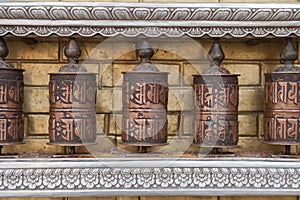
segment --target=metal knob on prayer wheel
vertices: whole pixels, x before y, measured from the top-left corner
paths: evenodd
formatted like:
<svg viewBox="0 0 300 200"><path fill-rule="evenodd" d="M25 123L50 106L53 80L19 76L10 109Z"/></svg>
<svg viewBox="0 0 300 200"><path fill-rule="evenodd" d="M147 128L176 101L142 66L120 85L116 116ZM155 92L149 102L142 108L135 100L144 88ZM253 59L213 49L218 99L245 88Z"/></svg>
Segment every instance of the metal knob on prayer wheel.
<svg viewBox="0 0 300 200"><path fill-rule="evenodd" d="M162 145L167 145L167 114L168 92L168 73L159 71L150 61L151 57L153 56L154 52L149 42L144 39L139 45L136 51L141 63L135 67L129 72L123 72L122 100L123 102L122 133L122 143L133 146L142 147L142 151L145 152L147 147Z"/></svg>
<svg viewBox="0 0 300 200"><path fill-rule="evenodd" d="M24 134L23 115L24 88L23 75L23 69L19 69L15 68L10 64L6 63L5 58L8 55L9 51L5 42L3 38L0 38L0 145L11 145L23 143Z"/></svg>
<svg viewBox="0 0 300 200"><path fill-rule="evenodd" d="M286 154L290 154L290 145L300 145L300 133L299 129L300 115L300 68L295 66L294 67L294 62L298 57L298 52L294 48L290 38L287 42L281 54L281 60L284 65L276 69L274 73L265 73L265 101L264 124L264 139L265 143L277 145L286 145Z"/></svg>
<svg viewBox="0 0 300 200"><path fill-rule="evenodd" d="M74 154L75 146L79 146L95 144L96 136L96 110L95 106L96 102L96 75L93 73L88 73L85 67L79 65L78 61L81 51L77 43L73 38L68 43L64 51L69 63L66 65L61 67L58 73L50 73L49 92L50 108L49 131L49 137L50 141L49 144L71 147L70 152Z"/></svg>
<svg viewBox="0 0 300 200"><path fill-rule="evenodd" d="M239 97L238 74L229 74L231 73L220 65L224 58L224 54L218 40L215 40L209 52L208 59L210 63L210 67L204 71L202 75L193 75L193 85L194 111L194 143L203 147L211 147L216 149L221 148L236 147L238 143L238 99Z"/></svg>

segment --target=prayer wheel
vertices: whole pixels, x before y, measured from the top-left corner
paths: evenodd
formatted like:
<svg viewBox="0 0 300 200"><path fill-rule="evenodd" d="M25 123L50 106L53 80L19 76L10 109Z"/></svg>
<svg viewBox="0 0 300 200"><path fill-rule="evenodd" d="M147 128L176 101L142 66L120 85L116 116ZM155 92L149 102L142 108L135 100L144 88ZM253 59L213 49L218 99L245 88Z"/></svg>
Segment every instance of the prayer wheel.
<svg viewBox="0 0 300 200"><path fill-rule="evenodd" d="M66 66L61 67L58 73L50 73L49 92L50 108L49 131L49 137L50 141L49 144L74 147L85 145L94 144L96 139L96 110L95 106L96 100L96 77L94 73L88 73L85 67L79 65L78 61L81 51L76 41L71 39L65 49L64 52L69 62Z"/></svg>
<svg viewBox="0 0 300 200"><path fill-rule="evenodd" d="M290 153L290 145L300 145L300 132L299 128L300 118L300 68L293 65L298 56L298 54L289 38L285 47L281 53L281 60L285 65L276 69L274 73L265 73L265 101L264 124L264 141L267 143L277 145L286 145L286 154Z"/></svg>
<svg viewBox="0 0 300 200"><path fill-rule="evenodd" d="M196 145L200 145L204 147L221 148L236 147L238 143L238 99L239 95L238 76L237 74L232 74L226 69L221 67L220 65L224 58L224 53L217 39L215 40L209 52L208 59L210 62L210 68L205 70L202 75L194 75L193 79L194 115L194 142Z"/></svg>
<svg viewBox="0 0 300 200"><path fill-rule="evenodd" d="M11 65L5 62L5 57L8 55L9 51L5 42L3 38L0 38L0 145L11 145L23 143L24 134L23 115L24 88L23 75L23 69L18 69Z"/></svg>
<svg viewBox="0 0 300 200"><path fill-rule="evenodd" d="M149 42L145 40L143 40L137 49L137 54L141 61L141 63L135 67L129 72L123 72L123 79L122 98L123 106L122 129L122 143L133 146L148 147L162 145L167 145L167 114L168 92L168 73L159 71L150 61L151 58L154 52Z"/></svg>

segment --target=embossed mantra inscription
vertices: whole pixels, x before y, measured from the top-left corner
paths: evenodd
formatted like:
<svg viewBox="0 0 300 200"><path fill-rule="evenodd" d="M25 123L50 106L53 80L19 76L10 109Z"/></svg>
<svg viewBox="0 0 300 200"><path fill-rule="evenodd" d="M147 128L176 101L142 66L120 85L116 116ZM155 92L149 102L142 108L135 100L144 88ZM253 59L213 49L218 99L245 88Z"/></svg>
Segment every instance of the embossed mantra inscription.
<svg viewBox="0 0 300 200"><path fill-rule="evenodd" d="M233 146L237 145L238 139L238 119L237 115L238 107L238 84L237 75L210 75L194 76L194 106L195 110L194 121L195 136L194 141L197 144L201 144L204 146L211 146L216 147Z"/></svg>
<svg viewBox="0 0 300 200"><path fill-rule="evenodd" d="M167 73L159 72L124 72L123 95L123 122L122 126L123 130L122 139L123 143L127 143L131 145L142 146L146 146L161 145L167 143L167 117L166 113L167 109L168 95L167 89L168 85L167 80Z"/></svg>
<svg viewBox="0 0 300 200"><path fill-rule="evenodd" d="M269 143L291 144L295 144L300 142L299 132L300 106L300 101L299 97L300 89L300 73L273 73L271 74L266 74L266 80L265 87L266 91L265 102L265 141Z"/></svg>
<svg viewBox="0 0 300 200"><path fill-rule="evenodd" d="M70 144L72 146L82 144L94 143L96 138L96 121L95 110L96 78L94 74L84 73L83 74L77 73L62 73L58 74L51 74L49 86L50 88L50 118L49 123L50 143L66 145Z"/></svg>
<svg viewBox="0 0 300 200"><path fill-rule="evenodd" d="M24 96L24 88L23 77L22 72L25 70L10 68L1 68L0 71L0 145L21 143L23 140L24 134L23 117L22 119L23 111L22 107Z"/></svg>

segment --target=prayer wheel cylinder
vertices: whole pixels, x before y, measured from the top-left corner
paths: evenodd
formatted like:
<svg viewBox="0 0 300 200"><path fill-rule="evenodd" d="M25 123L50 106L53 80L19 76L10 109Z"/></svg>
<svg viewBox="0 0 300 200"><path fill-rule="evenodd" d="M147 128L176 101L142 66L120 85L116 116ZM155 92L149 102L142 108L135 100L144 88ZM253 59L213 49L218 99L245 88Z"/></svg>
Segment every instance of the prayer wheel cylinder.
<svg viewBox="0 0 300 200"><path fill-rule="evenodd" d="M228 74L220 74L218 75L204 75L194 76L193 84L194 94L194 108L195 112L194 119L195 137L194 142L203 146L219 148L226 147L232 147L237 146L238 140L238 79L238 75Z"/></svg>
<svg viewBox="0 0 300 200"><path fill-rule="evenodd" d="M202 75L193 75L194 124L194 144L203 146L204 147L211 147L215 149L222 148L236 147L238 143L238 105L239 97L238 74L232 74L225 68L221 67L221 63L225 57L219 41L215 39L207 57L210 63L210 67L204 71Z"/></svg>
<svg viewBox="0 0 300 200"><path fill-rule="evenodd" d="M23 74L22 74L24 70L20 69L10 68L5 68L1 67L0 70L0 145L6 145L23 143L24 134L23 115L24 86L23 79Z"/></svg>
<svg viewBox="0 0 300 200"><path fill-rule="evenodd" d="M96 79L95 74L89 73L52 73L50 76L49 90L50 104L50 118L49 122L50 144L53 144L65 146L75 146L95 143L96 135L96 112L95 108L96 96Z"/></svg>
<svg viewBox="0 0 300 200"><path fill-rule="evenodd" d="M163 145L167 143L167 112L168 92L167 73L161 72L124 72L123 93L123 123L122 128L123 132L122 137L122 142L134 146L150 146Z"/></svg>
<svg viewBox="0 0 300 200"><path fill-rule="evenodd" d="M265 73L265 101L264 124L264 141L267 143L277 145L300 145L300 132L299 128L300 116L300 68L293 65L294 62L297 58L298 54L295 50L290 40L289 39L281 54L281 59L284 64L284 66L278 68L272 73ZM285 153L289 154L289 150Z"/></svg>
<svg viewBox="0 0 300 200"><path fill-rule="evenodd" d="M0 143L1 147L5 145L11 145L23 143L24 134L23 113L24 90L23 73L26 70L20 69L16 69L12 64L6 63L5 58L9 52L8 48L3 38L0 38ZM1 154L1 148L0 149Z"/></svg>
<svg viewBox="0 0 300 200"><path fill-rule="evenodd" d="M49 144L74 147L84 145L95 144L96 136L96 89L96 75L93 73L88 73L86 69L82 66L78 65L78 59L81 53L80 49L77 43L74 39L71 39L65 49L64 52L70 63L62 67L61 67L58 73L50 73L49 92L50 109L49 128Z"/></svg>
<svg viewBox="0 0 300 200"><path fill-rule="evenodd" d="M300 73L269 73L265 75L265 119L265 133L264 138L266 143L285 145L294 145L300 143L299 131L300 113Z"/></svg>
<svg viewBox="0 0 300 200"><path fill-rule="evenodd" d="M122 96L123 106L122 129L122 142L128 145L146 147L163 145L167 144L168 131L167 130L167 114L168 92L168 73L159 71L155 66L150 63L150 59L153 55L153 50L147 40L143 40L137 50L137 53L141 60L141 63L135 67L132 71L123 73L123 81Z"/></svg>

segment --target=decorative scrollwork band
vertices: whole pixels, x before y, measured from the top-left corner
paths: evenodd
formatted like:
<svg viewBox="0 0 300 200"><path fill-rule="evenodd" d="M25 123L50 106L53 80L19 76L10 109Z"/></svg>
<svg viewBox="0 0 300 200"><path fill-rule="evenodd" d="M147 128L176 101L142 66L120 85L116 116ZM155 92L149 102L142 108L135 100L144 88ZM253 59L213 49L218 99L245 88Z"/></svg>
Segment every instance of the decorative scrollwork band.
<svg viewBox="0 0 300 200"><path fill-rule="evenodd" d="M213 192L214 190L223 191L227 191L227 194L235 194L234 192L241 194L249 194L260 189L267 191L279 189L284 189L293 192L299 193L300 181L300 168L285 168L283 163L282 167L248 167L244 166L238 167L139 167L78 167L79 165L72 167L57 168L37 167L0 169L0 196L23 196L22 191L30 191L31 196L45 196L49 195L51 191L56 191L56 195L60 196L69 195L74 195L74 191L79 192L88 196L90 191L95 192L92 194L101 194L102 191L111 191L110 195L118 194L120 193L130 195L145 195L145 191L174 191L175 196L177 189L192 190L192 194L196 194L200 195L206 192L211 191L210 195L221 195ZM21 193L16 195L17 190Z"/></svg>
<svg viewBox="0 0 300 200"><path fill-rule="evenodd" d="M60 2L48 3L44 3L40 2L36 3L11 3L7 2L0 5L0 36L11 34L17 36L26 36L31 34L44 37L52 35L63 36L77 35L87 37L91 37L97 35L108 37L119 35L130 37L135 37L141 35L152 37L157 37L162 35L170 37L178 37L186 35L192 37L201 37L205 36L216 37L243 37L247 36L258 37L264 37L271 36L275 37L300 36L300 5L288 3L282 4L275 3L261 4L242 3L232 4L224 4L220 5L215 3L197 3L193 4L183 3L168 4L158 3L153 4L141 3L93 3L89 4L77 2L64 3Z"/></svg>

